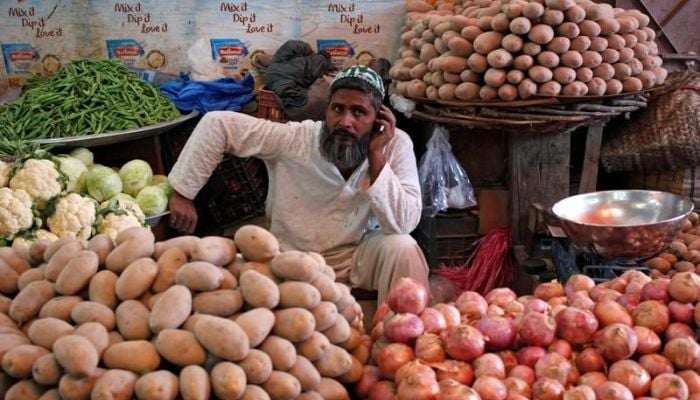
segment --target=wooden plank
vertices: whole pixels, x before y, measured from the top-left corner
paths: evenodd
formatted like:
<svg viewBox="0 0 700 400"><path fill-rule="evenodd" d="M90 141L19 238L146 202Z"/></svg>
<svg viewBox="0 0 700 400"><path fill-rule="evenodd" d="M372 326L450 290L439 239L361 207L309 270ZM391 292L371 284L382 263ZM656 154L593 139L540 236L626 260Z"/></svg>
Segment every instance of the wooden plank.
<svg viewBox="0 0 700 400"><path fill-rule="evenodd" d="M586 193L595 191L597 187L597 182L603 127L603 123L599 122L588 127L585 152L581 178L578 193Z"/></svg>

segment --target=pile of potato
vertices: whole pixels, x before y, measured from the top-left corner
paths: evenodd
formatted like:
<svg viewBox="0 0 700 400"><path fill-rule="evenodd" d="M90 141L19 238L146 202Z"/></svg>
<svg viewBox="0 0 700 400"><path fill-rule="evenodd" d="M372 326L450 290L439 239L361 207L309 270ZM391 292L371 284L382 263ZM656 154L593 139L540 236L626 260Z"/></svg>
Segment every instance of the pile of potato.
<svg viewBox="0 0 700 400"><path fill-rule="evenodd" d="M294 251L280 252L277 239L265 229L250 225L239 228L233 240L229 238L184 236L157 243L149 229L138 227L122 231L114 242L103 233L87 241L61 239L55 242L37 241L25 252L8 247L0 248L0 311L0 397L7 400L58 399L247 399L350 399L344 384L358 382L369 357L372 339L363 334L362 311L346 286L335 282L335 273L319 254Z"/></svg>
<svg viewBox="0 0 700 400"><path fill-rule="evenodd" d="M652 277L656 278L664 276L671 277L679 272L695 272L700 274L700 215L696 212L692 212L686 220L684 220L681 230L676 239L670 244L669 248L657 256L646 261L645 266L652 269Z"/></svg>
<svg viewBox="0 0 700 400"><path fill-rule="evenodd" d="M528 98L533 95L554 96L585 96L612 95L646 89L663 83L667 75L654 40L655 32L648 27L649 17L636 10L625 10L587 0L464 0L461 5L448 1L439 1L432 5L419 0L412 0L407 3L407 14L401 37L400 57L391 68L390 75L396 82L396 91L401 95L417 98L452 100L501 99L507 101Z"/></svg>

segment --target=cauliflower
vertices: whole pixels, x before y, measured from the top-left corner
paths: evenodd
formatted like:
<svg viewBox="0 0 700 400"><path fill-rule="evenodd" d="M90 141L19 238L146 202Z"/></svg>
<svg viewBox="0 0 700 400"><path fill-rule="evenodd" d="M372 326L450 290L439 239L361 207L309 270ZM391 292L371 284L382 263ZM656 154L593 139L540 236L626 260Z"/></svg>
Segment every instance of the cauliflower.
<svg viewBox="0 0 700 400"><path fill-rule="evenodd" d="M16 237L12 243L12 247L16 249L24 248L27 249L37 240L48 240L52 242L57 240L60 238L53 233L47 230L43 229L39 229L35 231L30 236L26 237Z"/></svg>
<svg viewBox="0 0 700 400"><path fill-rule="evenodd" d="M0 161L0 187L5 187L8 185L10 172L11 172L11 165L1 160Z"/></svg>
<svg viewBox="0 0 700 400"><path fill-rule="evenodd" d="M15 174L10 181L9 186L13 189L21 189L25 191L29 194L39 210L43 210L46 206L49 200L60 194L63 189L61 180L61 176L53 161L42 159L27 159L19 170Z"/></svg>
<svg viewBox="0 0 700 400"><path fill-rule="evenodd" d="M106 233L112 240L116 240L118 233L130 227L143 226L143 224L133 215L125 213L122 214L118 213L109 213L100 219L97 228L97 233Z"/></svg>
<svg viewBox="0 0 700 400"><path fill-rule="evenodd" d="M96 204L94 200L76 193L71 193L59 199L56 203L55 210L47 219L47 224L51 232L62 238L66 237L73 239L89 239L92 234L93 225L96 220Z"/></svg>
<svg viewBox="0 0 700 400"><path fill-rule="evenodd" d="M145 221L145 215L136 200L131 196L125 193L121 193L116 195L109 200L101 203L99 208L101 212L107 209L115 210L115 209L124 211L128 214L134 216L142 225Z"/></svg>
<svg viewBox="0 0 700 400"><path fill-rule="evenodd" d="M17 234L30 228L34 223L34 214L32 208L32 201L30 196L26 191L19 189L15 190L10 188L5 187L0 189L0 239L13 239Z"/></svg>

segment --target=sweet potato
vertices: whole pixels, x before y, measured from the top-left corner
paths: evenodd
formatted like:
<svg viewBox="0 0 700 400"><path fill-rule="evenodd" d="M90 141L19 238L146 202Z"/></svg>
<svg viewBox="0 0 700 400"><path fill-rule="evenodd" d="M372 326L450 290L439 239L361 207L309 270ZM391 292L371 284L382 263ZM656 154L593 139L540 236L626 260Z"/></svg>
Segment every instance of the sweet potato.
<svg viewBox="0 0 700 400"><path fill-rule="evenodd" d="M75 328L67 322L63 320L55 318L42 318L37 320L29 327L27 335L33 344L40 346L46 349L51 349L54 343L59 337L72 334L75 332Z"/></svg>
<svg viewBox="0 0 700 400"><path fill-rule="evenodd" d="M136 300L126 300L117 307L115 312L116 318L117 328L122 336L128 340L149 339L152 335L149 325L149 320L150 312L148 308L140 302Z"/></svg>
<svg viewBox="0 0 700 400"><path fill-rule="evenodd" d="M86 322L77 327L74 334L87 338L93 345L96 349L100 357L104 351L110 344L110 338L109 333L103 325L95 322Z"/></svg>
<svg viewBox="0 0 700 400"><path fill-rule="evenodd" d="M165 291L155 303L151 310L149 318L149 325L152 332L157 334L164 329L175 329L185 322L192 310L192 296L189 290L185 286L179 285L175 285Z"/></svg>
<svg viewBox="0 0 700 400"><path fill-rule="evenodd" d="M250 261L266 262L279 254L279 244L276 238L266 230L260 227L253 225L246 225L239 228L234 235L234 241L238 250L243 254L244 258Z"/></svg>
<svg viewBox="0 0 700 400"><path fill-rule="evenodd" d="M70 313L75 305L82 301L82 298L78 296L62 296L53 298L45 303L41 308L39 314L39 318L46 318L51 317L66 321L70 321Z"/></svg>
<svg viewBox="0 0 700 400"><path fill-rule="evenodd" d="M94 252L98 257L99 262L99 266L104 266L108 255L114 248L114 243L107 233L102 233L94 236L89 240L87 246L87 250Z"/></svg>
<svg viewBox="0 0 700 400"><path fill-rule="evenodd" d="M139 373L145 370L156 370L160 364L161 359L153 344L145 340L128 340L123 342L114 344L108 347L103 354L103 361L106 367L110 369L121 369L134 372Z"/></svg>
<svg viewBox="0 0 700 400"><path fill-rule="evenodd" d="M63 374L62 368L52 353L47 353L34 361L31 368L32 377L36 383L45 386L57 386Z"/></svg>
<svg viewBox="0 0 700 400"><path fill-rule="evenodd" d="M113 310L116 306L118 301L115 288L118 277L114 272L107 270L101 270L92 277L89 284L89 298L90 300L104 305Z"/></svg>
<svg viewBox="0 0 700 400"><path fill-rule="evenodd" d="M149 241L140 241L135 239L133 240L127 240L116 247L107 257L105 261L105 265L107 269L116 273L119 274L129 265L133 262L141 258L150 257L154 254L154 243Z"/></svg>
<svg viewBox="0 0 700 400"><path fill-rule="evenodd" d="M36 316L39 312L42 306L54 296L54 285L48 281L36 281L30 283L16 295L11 304L9 310L9 316L15 321L21 324L28 321Z"/></svg>
<svg viewBox="0 0 700 400"><path fill-rule="evenodd" d="M190 257L192 252L195 248L199 242L200 238L195 236L180 236L164 241L155 243L153 257L155 259L159 259L165 251L171 248L178 248L184 252L188 258Z"/></svg>
<svg viewBox="0 0 700 400"><path fill-rule="evenodd" d="M194 333L185 330L175 329L165 329L158 334L155 340L155 347L158 353L164 358L171 363L183 367L189 365L204 365L207 356L206 351L198 341Z"/></svg>
<svg viewBox="0 0 700 400"><path fill-rule="evenodd" d="M248 383L257 384L261 384L268 380L273 370L273 365L270 356L266 353L260 350L255 349L251 349L246 358L239 362L240 367L244 370Z"/></svg>
<svg viewBox="0 0 700 400"><path fill-rule="evenodd" d="M149 372L139 378L135 385L135 393L138 399L168 399L173 400L177 397L179 390L179 384L178 377L171 372L164 370Z"/></svg>
<svg viewBox="0 0 700 400"><path fill-rule="evenodd" d="M95 382L91 394L91 399L104 399L125 400L132 399L134 395L135 385L138 379L138 375L130 371L118 369L112 369L104 372Z"/></svg>
<svg viewBox="0 0 700 400"><path fill-rule="evenodd" d="M278 305L279 301L279 290L274 281L256 271L249 270L240 275L240 291L246 303L253 307L262 307L272 309Z"/></svg>
<svg viewBox="0 0 700 400"><path fill-rule="evenodd" d="M7 352L5 354L2 358L2 368L5 373L14 378L19 379L30 377L32 374L32 366L36 360L45 355L49 354L49 350L43 347L35 345L25 344L13 348Z"/></svg>
<svg viewBox="0 0 700 400"><path fill-rule="evenodd" d="M211 390L209 375L205 369L196 365L190 365L183 368L180 373L179 382L180 395L183 399L194 400L207 400L210 398Z"/></svg>
<svg viewBox="0 0 700 400"><path fill-rule="evenodd" d="M71 311L71 318L78 324L89 322L96 322L102 324L109 331L114 329L116 325L116 318L114 312L109 308L103 304L89 301L83 301L74 306Z"/></svg>
<svg viewBox="0 0 700 400"><path fill-rule="evenodd" d="M224 318L213 316L207 316L198 320L195 326L195 334L199 342L212 354L223 359L231 361L239 361L246 357L250 348L250 343L246 332L235 322Z"/></svg>
<svg viewBox="0 0 700 400"><path fill-rule="evenodd" d="M77 377L84 377L93 375L96 371L99 360L99 354L93 344L86 338L82 336L74 334L60 337L53 343L53 353L57 361L68 373Z"/></svg>
<svg viewBox="0 0 700 400"><path fill-rule="evenodd" d="M81 251L85 249L84 243L78 240L67 241L62 247L58 248L48 261L46 267L44 268L45 278L50 281L55 282L61 272L68 262L78 255Z"/></svg>

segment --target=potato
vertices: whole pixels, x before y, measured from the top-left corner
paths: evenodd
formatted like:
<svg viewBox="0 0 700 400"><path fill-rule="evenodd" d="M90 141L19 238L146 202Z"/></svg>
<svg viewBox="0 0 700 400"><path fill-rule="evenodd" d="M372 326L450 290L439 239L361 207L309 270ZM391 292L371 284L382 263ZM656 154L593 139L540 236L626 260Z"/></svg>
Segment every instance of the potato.
<svg viewBox="0 0 700 400"><path fill-rule="evenodd" d="M634 32L635 30L639 28L639 23L636 19L627 17L618 17L617 20L620 26L619 33L626 34Z"/></svg>
<svg viewBox="0 0 700 400"><path fill-rule="evenodd" d="M469 100L478 98L478 94L480 86L474 83L470 82L464 82L460 84L455 88L455 97L461 100Z"/></svg>
<svg viewBox="0 0 700 400"><path fill-rule="evenodd" d="M306 358L302 356L297 356L297 359L295 363L287 372L293 376L300 382L302 392L316 389L320 383L321 379L321 376L312 363Z"/></svg>
<svg viewBox="0 0 700 400"><path fill-rule="evenodd" d="M83 301L83 302L76 304L71 311L71 317L76 323L80 324L88 322L96 322L102 324L108 330L112 330L116 325L116 318L113 311L103 304L89 301Z"/></svg>
<svg viewBox="0 0 700 400"><path fill-rule="evenodd" d="M562 54L569 50L571 42L568 38L562 37L556 37L546 45L546 49L557 54Z"/></svg>
<svg viewBox="0 0 700 400"><path fill-rule="evenodd" d="M279 371L273 371L269 379L262 386L269 395L272 400L295 399L301 392L301 386L299 382L295 377L288 373Z"/></svg>
<svg viewBox="0 0 700 400"><path fill-rule="evenodd" d="M600 65L602 62L602 57L599 52L589 51L585 51L582 55L583 66L593 69Z"/></svg>
<svg viewBox="0 0 700 400"><path fill-rule="evenodd" d="M287 371L295 363L297 355L294 345L288 340L278 336L270 335L263 341L259 347L260 350L264 352L270 357L274 370Z"/></svg>
<svg viewBox="0 0 700 400"><path fill-rule="evenodd" d="M183 265L176 271L175 278L175 283L179 285L183 285L193 291L208 291L218 288L223 280L223 276L221 272L221 268L207 262L195 261Z"/></svg>
<svg viewBox="0 0 700 400"><path fill-rule="evenodd" d="M509 26L511 21L505 14L499 13L492 18L491 23L491 30L499 32L505 32L509 30Z"/></svg>
<svg viewBox="0 0 700 400"><path fill-rule="evenodd" d="M108 347L103 354L103 361L106 367L110 369L121 369L139 373L145 370L156 370L160 364L161 359L153 343L145 340L128 340L123 342L114 344Z"/></svg>
<svg viewBox="0 0 700 400"><path fill-rule="evenodd" d="M652 41L655 39L656 35L655 31L652 29L648 27L641 27L639 29L645 32L647 36L647 41L651 42Z"/></svg>
<svg viewBox="0 0 700 400"><path fill-rule="evenodd" d="M433 86L428 86L426 89L426 97L431 100L437 100L438 98L438 91L437 87Z"/></svg>
<svg viewBox="0 0 700 400"><path fill-rule="evenodd" d="M183 399L192 400L206 400L210 398L210 392L211 392L209 375L205 369L196 365L190 365L185 367L180 371L179 382L180 395Z"/></svg>
<svg viewBox="0 0 700 400"><path fill-rule="evenodd" d="M415 98L424 98L425 94L426 84L422 81L418 79L414 79L408 83L407 90L407 96Z"/></svg>
<svg viewBox="0 0 700 400"><path fill-rule="evenodd" d="M78 400L89 399L96 381L104 374L105 370L99 367L92 376L88 377L80 378L69 375L63 375L60 379L58 385L59 394L63 400Z"/></svg>
<svg viewBox="0 0 700 400"><path fill-rule="evenodd" d="M83 300L78 296L59 296L61 297L56 297L46 302L41 308L39 314L39 318L46 318L51 317L66 321L70 321L70 315L72 308Z"/></svg>
<svg viewBox="0 0 700 400"><path fill-rule="evenodd" d="M585 51L590 47L591 43L591 39L587 37L583 36L580 36L576 38L571 40L570 50L576 52L581 53Z"/></svg>
<svg viewBox="0 0 700 400"><path fill-rule="evenodd" d="M152 309L149 318L149 325L153 333L158 333L162 330L168 328L173 329L178 327L185 321L192 311L192 297L190 292L184 285L175 285L165 291L155 303Z"/></svg>
<svg viewBox="0 0 700 400"><path fill-rule="evenodd" d="M473 53L474 49L472 43L466 39L460 36L455 36L446 41L447 47L453 55L458 56L467 57Z"/></svg>
<svg viewBox="0 0 700 400"><path fill-rule="evenodd" d="M239 366L244 370L248 383L257 384L261 384L268 380L273 370L273 365L270 356L266 353L260 350L255 349L251 349L246 358L239 362Z"/></svg>
<svg viewBox="0 0 700 400"><path fill-rule="evenodd" d="M218 289L238 289L238 281L236 277L228 270L223 268L219 270L222 273L223 279Z"/></svg>
<svg viewBox="0 0 700 400"><path fill-rule="evenodd" d="M502 40L504 36L501 32L489 31L481 34L474 40L473 45L474 49L477 53L482 55L486 55L492 51L498 49ZM461 72L462 68L457 73Z"/></svg>
<svg viewBox="0 0 700 400"><path fill-rule="evenodd" d="M21 252L18 249L10 247L0 247L0 259L10 266L18 275L20 275L30 269L32 266L28 257L28 253Z"/></svg>
<svg viewBox="0 0 700 400"><path fill-rule="evenodd" d="M503 68L507 67L511 65L513 61L513 56L507 51L503 49L498 49L488 53L487 60L490 65L495 68Z"/></svg>
<svg viewBox="0 0 700 400"><path fill-rule="evenodd" d="M551 69L557 67L560 61L559 57L556 53L549 51L544 51L537 55L537 60L539 64L543 66Z"/></svg>
<svg viewBox="0 0 700 400"><path fill-rule="evenodd" d="M517 70L522 71L527 71L534 63L533 57L528 55L525 54L518 56L514 59L513 65Z"/></svg>
<svg viewBox="0 0 700 400"><path fill-rule="evenodd" d="M475 53L469 57L468 61L468 65L471 70L478 73L485 73L488 68L488 64L487 59L485 56Z"/></svg>
<svg viewBox="0 0 700 400"><path fill-rule="evenodd" d="M594 77L587 83L588 89L588 94L594 96L599 96L605 94L606 88L606 82L602 79L598 77Z"/></svg>
<svg viewBox="0 0 700 400"><path fill-rule="evenodd" d="M561 84L555 81L551 81L541 84L538 88L537 93L542 95L549 96L556 96L560 94L561 90Z"/></svg>
<svg viewBox="0 0 700 400"><path fill-rule="evenodd" d="M588 88L586 84L582 82L575 81L566 85L562 89L562 95L569 96L584 96L588 93Z"/></svg>
<svg viewBox="0 0 700 400"><path fill-rule="evenodd" d="M47 353L34 361L31 368L32 377L36 383L45 386L57 386L63 374L62 368L52 353Z"/></svg>
<svg viewBox="0 0 700 400"><path fill-rule="evenodd" d="M634 58L634 53L633 49L629 48L624 48L620 50L619 51L619 56L618 63L626 63L631 62Z"/></svg>
<svg viewBox="0 0 700 400"><path fill-rule="evenodd" d="M351 333L351 329L346 319L340 315L338 315L333 325L326 329L322 331L324 335L328 338L331 343L335 344L339 344L344 342L349 339Z"/></svg>
<svg viewBox="0 0 700 400"><path fill-rule="evenodd" d="M585 83L589 82L593 77L594 75L594 71L589 68L585 67L581 67L577 69L576 70L576 80L578 80Z"/></svg>
<svg viewBox="0 0 700 400"><path fill-rule="evenodd" d="M231 362L224 361L217 364L211 371L211 379L213 390L217 397L221 399L236 399L242 396L246 386L246 377L244 372L241 367Z"/></svg>
<svg viewBox="0 0 700 400"><path fill-rule="evenodd" d="M613 79L606 81L606 90L605 94L610 95L618 94L622 92L623 87L622 82L616 79Z"/></svg>
<svg viewBox="0 0 700 400"><path fill-rule="evenodd" d="M147 227L130 227L119 232L115 240L116 247L130 240L134 240L146 243L155 241L155 237L152 231Z"/></svg>
<svg viewBox="0 0 700 400"><path fill-rule="evenodd" d="M11 304L9 310L9 316L15 321L21 324L28 321L36 316L39 312L42 306L54 296L54 285L48 281L36 281L30 283L16 295Z"/></svg>
<svg viewBox="0 0 700 400"><path fill-rule="evenodd" d="M655 74L651 71L642 71L639 75L635 76L641 81L643 89L647 89L653 87L655 83L656 79L656 78Z"/></svg>
<svg viewBox="0 0 700 400"><path fill-rule="evenodd" d="M263 308L257 308L239 315L234 321L241 327L241 329L245 332L251 347L257 347L267 336L273 328L275 320L275 315L269 309Z"/></svg>
<svg viewBox="0 0 700 400"><path fill-rule="evenodd" d="M0 333L0 360L10 350L18 346L26 344L30 344L29 340L26 336L15 333Z"/></svg>
<svg viewBox="0 0 700 400"><path fill-rule="evenodd" d="M465 16L461 15L455 15L448 18L449 23L450 25L450 29L458 32L475 22Z"/></svg>
<svg viewBox="0 0 700 400"><path fill-rule="evenodd" d="M208 316L199 320L195 326L195 334L200 343L212 354L225 360L234 361L238 361L244 359L247 355L250 348L250 343L246 332L235 322L224 318L213 316Z"/></svg>
<svg viewBox="0 0 700 400"><path fill-rule="evenodd" d="M127 300L139 298L148 291L158 274L158 266L157 262L150 258L141 258L134 261L125 268L116 282L115 287L115 292L121 300Z"/></svg>
<svg viewBox="0 0 700 400"><path fill-rule="evenodd" d="M531 20L537 19L543 15L545 11L545 7L541 4L537 3L531 3L533 2L523 5L523 16L528 18Z"/></svg>
<svg viewBox="0 0 700 400"><path fill-rule="evenodd" d="M331 344L322 357L315 361L314 362L315 367L322 376L327 377L334 378L344 374L352 367L352 358L344 349L338 346Z"/></svg>
<svg viewBox="0 0 700 400"><path fill-rule="evenodd" d="M331 345L327 337L319 332L314 332L310 338L302 342L296 344L296 351L301 355L305 357L311 361L315 361L319 359L324 355Z"/></svg>
<svg viewBox="0 0 700 400"><path fill-rule="evenodd" d="M509 70L507 74L506 79L510 84L516 85L520 83L525 77L525 74L520 70Z"/></svg>
<svg viewBox="0 0 700 400"><path fill-rule="evenodd" d="M29 260L32 265L38 265L44 262L44 254L49 245L53 242L45 239L38 239L40 240L35 240L29 248L28 253Z"/></svg>
<svg viewBox="0 0 700 400"><path fill-rule="evenodd" d="M554 37L554 32L551 26L543 24L538 24L531 28L528 34L528 39L533 42L542 45L549 43Z"/></svg>
<svg viewBox="0 0 700 400"><path fill-rule="evenodd" d="M446 43L439 37L438 37L434 40L433 45L434 45L436 50L439 54L443 54L448 52L449 50L447 47L447 43Z"/></svg>
<svg viewBox="0 0 700 400"><path fill-rule="evenodd" d="M138 259L151 257L154 252L154 243L147 241L140 241L136 239L131 240L127 240L116 247L107 257L105 261L105 265L107 269L120 275L125 268Z"/></svg>
<svg viewBox="0 0 700 400"><path fill-rule="evenodd" d="M578 5L574 5L566 10L564 13L565 19L566 21L574 23L579 23L583 21L586 17L586 13L584 9ZM564 21L560 21L560 23L562 22Z"/></svg>
<svg viewBox="0 0 700 400"><path fill-rule="evenodd" d="M87 338L94 346L100 356L110 344L110 340L109 333L103 325L95 322L87 322L82 324L75 329L75 334Z"/></svg>
<svg viewBox="0 0 700 400"><path fill-rule="evenodd" d="M2 314L9 319L7 316L8 311L12 301L12 299L8 297L1 294L0 295L0 314Z"/></svg>
<svg viewBox="0 0 700 400"><path fill-rule="evenodd" d="M278 336L282 337L296 343L308 339L314 331L315 327L315 320L313 315L309 310L297 307L275 311L275 323L273 329L273 333Z"/></svg>
<svg viewBox="0 0 700 400"><path fill-rule="evenodd" d="M213 291L201 293L194 296L193 301L193 310L198 313L216 315L214 316L226 317L232 315L240 310L243 304L243 299L240 292L238 290L226 289L222 289Z"/></svg>
<svg viewBox="0 0 700 400"><path fill-rule="evenodd" d="M580 35L580 29L578 25L574 23L570 22L564 22L556 28L556 32L558 36L566 37L572 40L576 38Z"/></svg>
<svg viewBox="0 0 700 400"><path fill-rule="evenodd" d="M29 327L27 335L33 344L40 346L46 349L51 349L54 343L59 337L72 334L75 332L75 328L67 322L63 320L55 318L42 318L37 320Z"/></svg>
<svg viewBox="0 0 700 400"><path fill-rule="evenodd" d="M199 237L193 236L180 236L164 241L155 243L153 255L153 259L160 259L164 252L172 248L177 248L183 251L186 255L186 257L190 257L193 251L196 247L200 239Z"/></svg>
<svg viewBox="0 0 700 400"><path fill-rule="evenodd" d="M242 396L239 400L270 400L269 396L262 387L256 385L252 385L248 384ZM299 399L302 397L298 397L295 399Z"/></svg>
<svg viewBox="0 0 700 400"><path fill-rule="evenodd" d="M642 81L635 77L630 77L622 81L623 85L623 92L636 92L642 90L643 88Z"/></svg>
<svg viewBox="0 0 700 400"><path fill-rule="evenodd" d="M178 366L197 365L204 365L207 356L206 351L198 341L194 333L185 330L175 329L165 329L159 333L155 340L155 347L159 354L171 363Z"/></svg>
<svg viewBox="0 0 700 400"><path fill-rule="evenodd" d="M559 25L564 22L565 17L563 12L559 10L547 9L541 18L541 22L553 27Z"/></svg>
<svg viewBox="0 0 700 400"><path fill-rule="evenodd" d="M96 273L91 279L89 285L89 300L102 304L112 309L116 307L118 299L116 293L116 283L119 277L114 272L107 270L103 270Z"/></svg>
<svg viewBox="0 0 700 400"><path fill-rule="evenodd" d="M551 80L553 76L553 74L551 70L547 68L542 66L536 65L531 68L528 72L528 76L534 81L538 83L544 83Z"/></svg>
<svg viewBox="0 0 700 400"><path fill-rule="evenodd" d="M240 279L240 291L246 303L253 307L262 307L272 309L276 307L279 303L279 290L274 281L256 271L249 270L241 274Z"/></svg>
<svg viewBox="0 0 700 400"><path fill-rule="evenodd" d="M152 335L149 325L150 310L140 302L136 300L126 300L119 305L116 310L116 318L117 328L122 336L128 340L149 339Z"/></svg>
<svg viewBox="0 0 700 400"><path fill-rule="evenodd" d="M91 399L104 399L125 400L132 399L138 377L136 374L130 371L116 369L105 371L95 382L91 394Z"/></svg>
<svg viewBox="0 0 700 400"><path fill-rule="evenodd" d="M191 254L192 261L204 261L219 266L223 266L230 263L235 258L237 251L234 241L229 238L217 236L208 236L201 239L197 243Z"/></svg>
<svg viewBox="0 0 700 400"><path fill-rule="evenodd" d="M10 292L15 292L20 289L20 291L30 283L35 281L44 280L44 275L43 266L38 268L32 268L24 272L18 276L12 270L8 276L6 272L0 272L0 279L6 278L5 279L2 285L4 286L11 287ZM8 266L6 271L11 270Z"/></svg>
<svg viewBox="0 0 700 400"><path fill-rule="evenodd" d="M55 282L61 272L68 262L78 255L81 251L85 249L83 242L77 240L73 240L66 243L58 249L55 252L47 262L45 269L44 267L45 279Z"/></svg>
<svg viewBox="0 0 700 400"><path fill-rule="evenodd" d="M26 379L14 383L7 391L4 396L4 400L39 400L41 395L46 391L46 388L40 386L30 379Z"/></svg>
<svg viewBox="0 0 700 400"><path fill-rule="evenodd" d="M565 67L557 67L553 72L555 80L561 84L567 84L573 82L576 78L577 75L575 70L571 68Z"/></svg>
<svg viewBox="0 0 700 400"><path fill-rule="evenodd" d="M244 258L250 261L266 262L279 254L279 244L276 238L268 231L260 227L253 225L246 225L239 228L234 235L234 241L238 250L243 254Z"/></svg>
<svg viewBox="0 0 700 400"><path fill-rule="evenodd" d="M505 101L512 101L516 99L518 95L517 90L517 88L513 85L507 83L498 88L498 97Z"/></svg>
<svg viewBox="0 0 700 400"><path fill-rule="evenodd" d="M179 384L178 377L171 372L164 370L149 372L139 378L135 385L135 392L138 399L151 399L155 400L168 399L174 400L177 396L179 391Z"/></svg>
<svg viewBox="0 0 700 400"><path fill-rule="evenodd" d="M99 360L99 354L93 344L86 338L76 334L59 337L54 343L52 349L57 362L66 370L66 372L77 377L84 377L93 375L96 371Z"/></svg>
<svg viewBox="0 0 700 400"><path fill-rule="evenodd" d="M109 341L109 346L110 346L114 344L124 342L125 340L118 331L111 331L108 333Z"/></svg>
<svg viewBox="0 0 700 400"><path fill-rule="evenodd" d="M421 82L424 75L428 72L427 65L426 63L421 63L411 68L410 74L412 78Z"/></svg>
<svg viewBox="0 0 700 400"><path fill-rule="evenodd" d="M473 42L479 35L483 33L483 32L479 27L475 26L468 26L464 28L463 28L461 32L461 36L465 38L467 40L471 42Z"/></svg>
<svg viewBox="0 0 700 400"><path fill-rule="evenodd" d="M565 11L575 6L575 4L574 0L546 0L546 2L545 3L547 7L552 9L557 10Z"/></svg>
<svg viewBox="0 0 700 400"><path fill-rule="evenodd" d="M115 246L113 241L107 233L102 233L94 236L89 240L87 246L87 250L93 252L97 255L98 259L99 266L104 266L108 255L113 250Z"/></svg>
<svg viewBox="0 0 700 400"><path fill-rule="evenodd" d="M36 360L45 355L49 354L49 350L43 347L29 344L25 344L13 348L7 352L5 354L2 358L2 368L5 373L14 378L19 379L30 377L32 374L32 366Z"/></svg>
<svg viewBox="0 0 700 400"><path fill-rule="evenodd" d="M600 35L601 31L599 24L594 21L588 20L584 20L578 24L579 28L580 34L591 38L596 37Z"/></svg>
<svg viewBox="0 0 700 400"><path fill-rule="evenodd" d="M175 284L175 275L178 269L187 262L187 255L183 250L177 247L171 247L163 252L158 259L158 273L150 289L155 293L159 293L164 291L171 286Z"/></svg>
<svg viewBox="0 0 700 400"><path fill-rule="evenodd" d="M317 391L323 399L330 400L349 400L350 398L346 388L340 383L334 379L322 378L321 382L318 387Z"/></svg>
<svg viewBox="0 0 700 400"><path fill-rule="evenodd" d="M538 44L533 42L525 42L523 46L522 52L526 55L533 56L533 57L537 55L542 51L542 47Z"/></svg>
<svg viewBox="0 0 700 400"><path fill-rule="evenodd" d="M631 69L629 65L622 63L617 63L613 65L614 71L614 78L622 82L631 76Z"/></svg>
<svg viewBox="0 0 700 400"><path fill-rule="evenodd" d="M66 237L50 242L44 251L44 262L48 262L53 255L64 245L68 243L75 242L75 239L71 239Z"/></svg>

